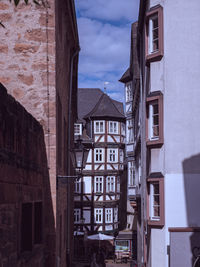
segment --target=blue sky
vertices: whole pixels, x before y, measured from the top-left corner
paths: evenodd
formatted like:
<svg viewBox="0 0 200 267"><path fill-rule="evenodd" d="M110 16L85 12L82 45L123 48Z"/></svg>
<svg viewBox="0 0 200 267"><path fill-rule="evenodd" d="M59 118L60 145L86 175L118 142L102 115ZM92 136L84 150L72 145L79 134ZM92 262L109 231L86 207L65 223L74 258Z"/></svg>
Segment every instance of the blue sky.
<svg viewBox="0 0 200 267"><path fill-rule="evenodd" d="M118 101L124 101L124 86L118 81L129 65L130 55L130 41L131 23L137 21L139 4L139 0L75 0L77 16L80 45L81 49L79 57L79 88L99 88L103 90L104 86L104 82L109 82L106 86L107 94Z"/></svg>

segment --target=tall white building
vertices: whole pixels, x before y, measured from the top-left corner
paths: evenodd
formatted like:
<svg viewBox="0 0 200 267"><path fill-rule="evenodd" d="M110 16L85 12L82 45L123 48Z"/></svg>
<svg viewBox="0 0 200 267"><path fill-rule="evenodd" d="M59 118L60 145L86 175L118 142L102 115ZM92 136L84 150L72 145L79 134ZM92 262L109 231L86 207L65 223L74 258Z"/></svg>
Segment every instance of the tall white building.
<svg viewBox="0 0 200 267"><path fill-rule="evenodd" d="M134 148L133 153L141 159L141 184L139 191L141 198L138 198L138 213L142 217L138 221L138 241L140 245L138 249L138 265L152 267L190 267L197 266L200 245L200 214L199 210L200 196L199 192L200 184L200 140L199 136L200 124L200 106L199 102L200 96L199 86L200 82L200 33L199 29L200 19L200 4L198 0L191 1L183 0L169 1L151 0L147 1L141 0L138 24L138 41L140 72L140 122L139 129L141 144L141 153Z"/></svg>

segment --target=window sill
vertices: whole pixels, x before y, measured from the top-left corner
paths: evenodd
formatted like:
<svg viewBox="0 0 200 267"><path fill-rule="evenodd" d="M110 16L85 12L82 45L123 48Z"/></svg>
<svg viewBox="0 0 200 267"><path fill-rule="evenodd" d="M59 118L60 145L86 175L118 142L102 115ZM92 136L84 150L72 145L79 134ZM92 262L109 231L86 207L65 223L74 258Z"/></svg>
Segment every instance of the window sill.
<svg viewBox="0 0 200 267"><path fill-rule="evenodd" d="M160 138L156 140L147 140L146 143L147 147L152 147L153 148L158 147L158 148L162 147L162 146L164 142L162 138Z"/></svg>
<svg viewBox="0 0 200 267"><path fill-rule="evenodd" d="M159 227L160 228L164 227L164 220L162 218L159 220L151 220L149 219L147 223L149 224L147 225L154 227L152 226L156 227Z"/></svg>
<svg viewBox="0 0 200 267"><path fill-rule="evenodd" d="M146 57L146 65L149 65L149 63L159 61L162 59L164 53L162 51L158 51L156 52L151 54L147 54Z"/></svg>

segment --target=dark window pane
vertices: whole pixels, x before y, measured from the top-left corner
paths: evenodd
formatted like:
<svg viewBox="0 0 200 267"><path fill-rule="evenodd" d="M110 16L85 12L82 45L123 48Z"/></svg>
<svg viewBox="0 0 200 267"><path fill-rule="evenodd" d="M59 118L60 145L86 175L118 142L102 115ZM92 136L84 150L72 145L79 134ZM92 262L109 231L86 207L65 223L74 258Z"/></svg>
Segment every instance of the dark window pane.
<svg viewBox="0 0 200 267"><path fill-rule="evenodd" d="M154 216L159 217L160 215L160 207L158 206L156 207L154 207Z"/></svg>
<svg viewBox="0 0 200 267"><path fill-rule="evenodd" d="M159 123L159 116L157 115L156 114L153 118L153 125L158 125Z"/></svg>
<svg viewBox="0 0 200 267"><path fill-rule="evenodd" d="M159 49L159 45L158 40L159 39L153 41L153 51L157 51Z"/></svg>
<svg viewBox="0 0 200 267"><path fill-rule="evenodd" d="M153 29L158 27L158 17L156 17L152 19L153 25Z"/></svg>
<svg viewBox="0 0 200 267"><path fill-rule="evenodd" d="M22 203L21 220L21 251L31 251L32 249L32 203L24 203L23 205Z"/></svg>
<svg viewBox="0 0 200 267"><path fill-rule="evenodd" d="M158 114L158 104L154 104L153 107L153 114Z"/></svg>
<svg viewBox="0 0 200 267"><path fill-rule="evenodd" d="M157 40L158 38L158 29L159 28L153 30L153 40Z"/></svg>
<svg viewBox="0 0 200 267"><path fill-rule="evenodd" d="M36 202L34 205L34 243L37 244L41 244L42 242L42 202Z"/></svg>
<svg viewBox="0 0 200 267"><path fill-rule="evenodd" d="M154 185L154 194L159 194L159 185L160 184L156 183Z"/></svg>
<svg viewBox="0 0 200 267"><path fill-rule="evenodd" d="M159 126L154 126L153 129L153 136L159 136Z"/></svg>
<svg viewBox="0 0 200 267"><path fill-rule="evenodd" d="M158 206L160 203L160 199L159 195L155 196L154 197L154 205Z"/></svg>

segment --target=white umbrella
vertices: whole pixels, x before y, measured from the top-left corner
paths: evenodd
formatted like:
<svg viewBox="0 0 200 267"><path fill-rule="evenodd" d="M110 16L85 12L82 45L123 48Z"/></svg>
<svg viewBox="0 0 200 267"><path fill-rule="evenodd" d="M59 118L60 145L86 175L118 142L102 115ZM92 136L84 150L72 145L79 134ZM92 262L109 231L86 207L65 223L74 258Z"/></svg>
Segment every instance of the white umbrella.
<svg viewBox="0 0 200 267"><path fill-rule="evenodd" d="M112 240L115 238L112 236L107 235L99 233L98 234L87 236L87 239L92 240L100 240L98 241L103 240Z"/></svg>

